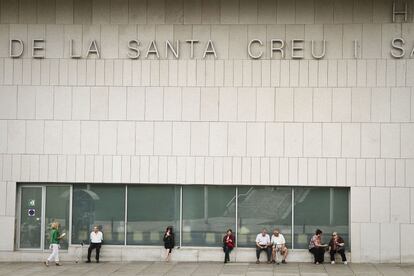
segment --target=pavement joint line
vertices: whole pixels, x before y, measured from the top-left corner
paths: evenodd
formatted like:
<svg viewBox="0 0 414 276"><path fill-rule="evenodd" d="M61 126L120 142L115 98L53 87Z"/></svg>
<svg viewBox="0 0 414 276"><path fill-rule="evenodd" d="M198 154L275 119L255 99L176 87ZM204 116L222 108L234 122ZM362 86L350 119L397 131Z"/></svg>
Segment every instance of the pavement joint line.
<svg viewBox="0 0 414 276"><path fill-rule="evenodd" d="M236 263L224 264L220 262L199 263L177 262L167 264L163 262L103 262L100 264L91 264L64 262L62 267L55 267L53 264L47 268L40 262L28 262L18 263L8 262L0 263L0 276L12 275L16 276L25 275L69 275L73 276L90 275L96 275L100 276L111 275L130 276L128 275L183 276L238 275L273 275L288 276L295 275L299 276L334 275L342 276L359 275L363 276L376 275L391 275L395 276L410 275L414 275L414 264L350 264L346 266L341 264L333 265L329 263L319 265L315 265L308 263L290 263L285 266L281 266L264 264L259 266L254 263Z"/></svg>

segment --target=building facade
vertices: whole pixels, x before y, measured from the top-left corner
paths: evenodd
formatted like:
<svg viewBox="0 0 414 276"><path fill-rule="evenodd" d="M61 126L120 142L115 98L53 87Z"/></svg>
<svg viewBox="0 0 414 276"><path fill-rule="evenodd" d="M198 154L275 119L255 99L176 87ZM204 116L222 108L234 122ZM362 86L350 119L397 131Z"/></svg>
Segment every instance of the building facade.
<svg viewBox="0 0 414 276"><path fill-rule="evenodd" d="M307 243L317 227L324 230L326 242L333 230L345 237L351 262L414 262L414 226L414 4L411 0L186 0L0 0L0 226L0 260L40 260L47 254L49 224L57 220L68 237L62 244L63 260L76 260L94 224L102 228L105 242L101 260L159 260L162 256L162 234L167 225L174 225L178 247L172 259L190 261L222 260L221 237L229 227L236 233L237 248L231 257L238 261L254 261L254 236L264 228L280 228L286 237L291 261L308 261Z"/></svg>

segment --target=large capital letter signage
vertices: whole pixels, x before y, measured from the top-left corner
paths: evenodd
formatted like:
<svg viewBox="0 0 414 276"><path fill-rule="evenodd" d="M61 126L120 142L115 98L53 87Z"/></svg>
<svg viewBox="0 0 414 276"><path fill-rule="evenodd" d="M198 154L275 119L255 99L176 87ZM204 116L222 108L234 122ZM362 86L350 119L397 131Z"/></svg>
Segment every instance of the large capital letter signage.
<svg viewBox="0 0 414 276"><path fill-rule="evenodd" d="M262 50L258 51L258 54L253 54L252 49L252 45L257 43L258 44L261 46L263 46L263 42L259 39L254 39L250 41L248 45L248 53L250 57L254 59L258 59L262 57L263 53L263 51Z"/></svg>
<svg viewBox="0 0 414 276"><path fill-rule="evenodd" d="M393 4L392 13L392 21L395 22L396 22L396 17L400 15L400 16L403 15L404 17L404 21L402 22L407 22L408 18L408 6L406 1L404 4L404 9L402 10L397 10L396 6L396 2L394 0Z"/></svg>
<svg viewBox="0 0 414 276"><path fill-rule="evenodd" d="M24 45L22 40L18 39L11 39L9 45L9 57L13 58L17 58L22 56L24 49ZM17 49L14 48L17 47Z"/></svg>

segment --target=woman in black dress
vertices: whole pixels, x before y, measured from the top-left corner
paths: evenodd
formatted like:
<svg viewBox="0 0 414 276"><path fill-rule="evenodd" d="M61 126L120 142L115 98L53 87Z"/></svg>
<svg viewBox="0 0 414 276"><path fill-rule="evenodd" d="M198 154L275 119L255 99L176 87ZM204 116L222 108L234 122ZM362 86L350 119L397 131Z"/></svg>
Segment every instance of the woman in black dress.
<svg viewBox="0 0 414 276"><path fill-rule="evenodd" d="M164 243L164 246L166 250L166 256L165 260L168 262L170 260L171 252L175 245L175 237L173 232L173 228L172 226L168 226L165 231L163 239Z"/></svg>

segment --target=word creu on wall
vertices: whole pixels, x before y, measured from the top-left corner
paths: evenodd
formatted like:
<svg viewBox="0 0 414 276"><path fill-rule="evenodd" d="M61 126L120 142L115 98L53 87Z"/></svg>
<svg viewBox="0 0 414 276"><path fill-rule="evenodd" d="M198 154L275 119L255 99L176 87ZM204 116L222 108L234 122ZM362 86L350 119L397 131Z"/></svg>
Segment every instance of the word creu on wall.
<svg viewBox="0 0 414 276"><path fill-rule="evenodd" d="M125 58L134 59L144 58L146 59L150 58L154 59L167 58L171 56L177 59L182 58L181 51L183 47L187 47L186 58L195 59L195 47L203 47L202 56L198 57L204 59L210 55L214 58L218 58L215 43L210 40L203 42L193 39L183 41L177 40L172 42L168 40L162 42L151 41L146 45L142 45L141 41L137 40L129 40L125 48ZM326 55L329 44L326 40L316 41L306 41L303 39L294 39L287 41L280 39L272 39L265 44L261 39L253 39L248 42L246 49L250 59L262 59L267 50L271 59L277 58L282 59L287 57L286 52L290 52L289 57L293 59L303 59L305 51L309 49L305 46L310 45L311 58L315 59L323 59ZM101 58L101 50L97 41L92 39L83 55L80 49L74 49L75 40L68 40L69 52L69 58L75 59L84 58ZM399 37L391 39L390 46L390 56L397 59L407 57L414 58L414 45L408 47L404 38ZM32 58L46 58L47 44L46 39L40 38L31 40L30 50ZM17 39L11 39L9 42L9 58L21 58L27 46L24 41ZM360 58L361 43L357 39L351 42L354 50L354 58ZM159 48L161 42L165 48L162 54Z"/></svg>

